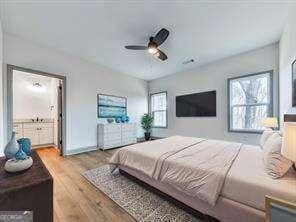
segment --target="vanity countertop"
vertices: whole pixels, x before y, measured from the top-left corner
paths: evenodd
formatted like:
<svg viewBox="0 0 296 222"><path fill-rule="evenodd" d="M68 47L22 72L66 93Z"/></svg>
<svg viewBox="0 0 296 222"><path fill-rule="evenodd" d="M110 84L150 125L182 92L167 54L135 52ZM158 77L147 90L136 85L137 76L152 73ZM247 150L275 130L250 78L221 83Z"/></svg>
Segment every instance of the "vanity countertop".
<svg viewBox="0 0 296 222"><path fill-rule="evenodd" d="M34 121L31 119L15 119L14 118L13 123L52 123L55 121L52 119L39 119L38 122L35 118Z"/></svg>

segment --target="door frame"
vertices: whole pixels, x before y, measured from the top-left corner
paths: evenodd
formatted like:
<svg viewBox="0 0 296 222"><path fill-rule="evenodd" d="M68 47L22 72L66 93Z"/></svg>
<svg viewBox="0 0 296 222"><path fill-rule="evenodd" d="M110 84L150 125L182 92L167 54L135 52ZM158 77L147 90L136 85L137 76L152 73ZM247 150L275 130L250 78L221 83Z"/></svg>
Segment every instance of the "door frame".
<svg viewBox="0 0 296 222"><path fill-rule="evenodd" d="M61 131L62 137L62 142L60 151L60 155L63 156L66 154L66 76L54 74L37 70L22 67L9 64L7 64L6 91L7 100L5 101L6 105L6 109L7 127L6 132L6 134L8 138L11 134L13 129L13 78L13 72L14 70L31 73L32 74L56 78L62 81L62 119L61 117L62 123L62 127ZM9 140L9 138L6 139Z"/></svg>

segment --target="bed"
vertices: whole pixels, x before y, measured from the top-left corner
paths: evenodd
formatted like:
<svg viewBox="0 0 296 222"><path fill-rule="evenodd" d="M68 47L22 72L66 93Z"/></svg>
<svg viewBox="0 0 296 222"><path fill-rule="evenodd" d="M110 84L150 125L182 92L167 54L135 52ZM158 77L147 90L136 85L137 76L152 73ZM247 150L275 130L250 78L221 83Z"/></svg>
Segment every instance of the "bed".
<svg viewBox="0 0 296 222"><path fill-rule="evenodd" d="M213 140L191 137L174 136L168 138L137 144L122 148L115 153L110 160L111 167L117 167L122 171L158 190L183 203L193 209L204 214L212 216L222 222L233 222L231 221L251 222L264 221L264 201L265 195L269 195L289 201L296 202L296 175L292 168L283 178L275 180L270 178L265 172L262 157L263 153L260 147L225 141Z"/></svg>

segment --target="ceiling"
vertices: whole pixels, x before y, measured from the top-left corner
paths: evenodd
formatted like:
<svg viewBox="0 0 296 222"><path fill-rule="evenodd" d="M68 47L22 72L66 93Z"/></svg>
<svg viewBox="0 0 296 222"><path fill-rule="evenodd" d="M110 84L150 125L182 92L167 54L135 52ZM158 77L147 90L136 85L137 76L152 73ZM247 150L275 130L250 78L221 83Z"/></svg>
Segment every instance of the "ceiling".
<svg viewBox="0 0 296 222"><path fill-rule="evenodd" d="M29 89L33 89L34 92L39 92L36 94L37 93L31 94L35 97L40 97L45 96L41 94L44 93L50 93L53 91L53 87L57 87L57 80L54 78L45 76L37 75L25 72L14 70L13 75L13 82L14 82L13 86L19 89L25 89L25 88ZM40 87L44 90L38 90L34 91L35 88L33 86L34 83L38 83L42 86ZM29 90L24 90L21 92L25 93L29 93L33 92Z"/></svg>
<svg viewBox="0 0 296 222"><path fill-rule="evenodd" d="M290 4L283 1L245 1L241 0L233 1L172 1L86 1L27 1L23 2L11 0L12 1L1 1L0 10L4 31L62 51L113 69L123 73L143 79L150 80L186 70L212 62L216 60L247 51L278 41L280 37ZM160 48L169 56L167 61L161 62L153 58L145 51L136 51L126 50L124 46L130 44L146 44L150 36L155 34L161 27L170 30L170 35L165 43ZM185 65L181 64L186 60L193 58L196 62Z"/></svg>

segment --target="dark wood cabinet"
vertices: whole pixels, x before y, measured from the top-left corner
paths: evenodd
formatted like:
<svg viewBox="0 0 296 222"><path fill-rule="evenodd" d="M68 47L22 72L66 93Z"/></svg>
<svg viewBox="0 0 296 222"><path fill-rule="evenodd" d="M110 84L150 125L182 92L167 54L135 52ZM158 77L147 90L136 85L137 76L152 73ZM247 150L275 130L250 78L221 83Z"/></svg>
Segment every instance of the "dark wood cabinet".
<svg viewBox="0 0 296 222"><path fill-rule="evenodd" d="M0 158L0 211L33 211L33 215L34 221L51 222L53 221L53 179L40 158L36 152L32 151L31 157L33 158L33 163L32 167L25 171L17 173L8 173L4 170L5 158Z"/></svg>

